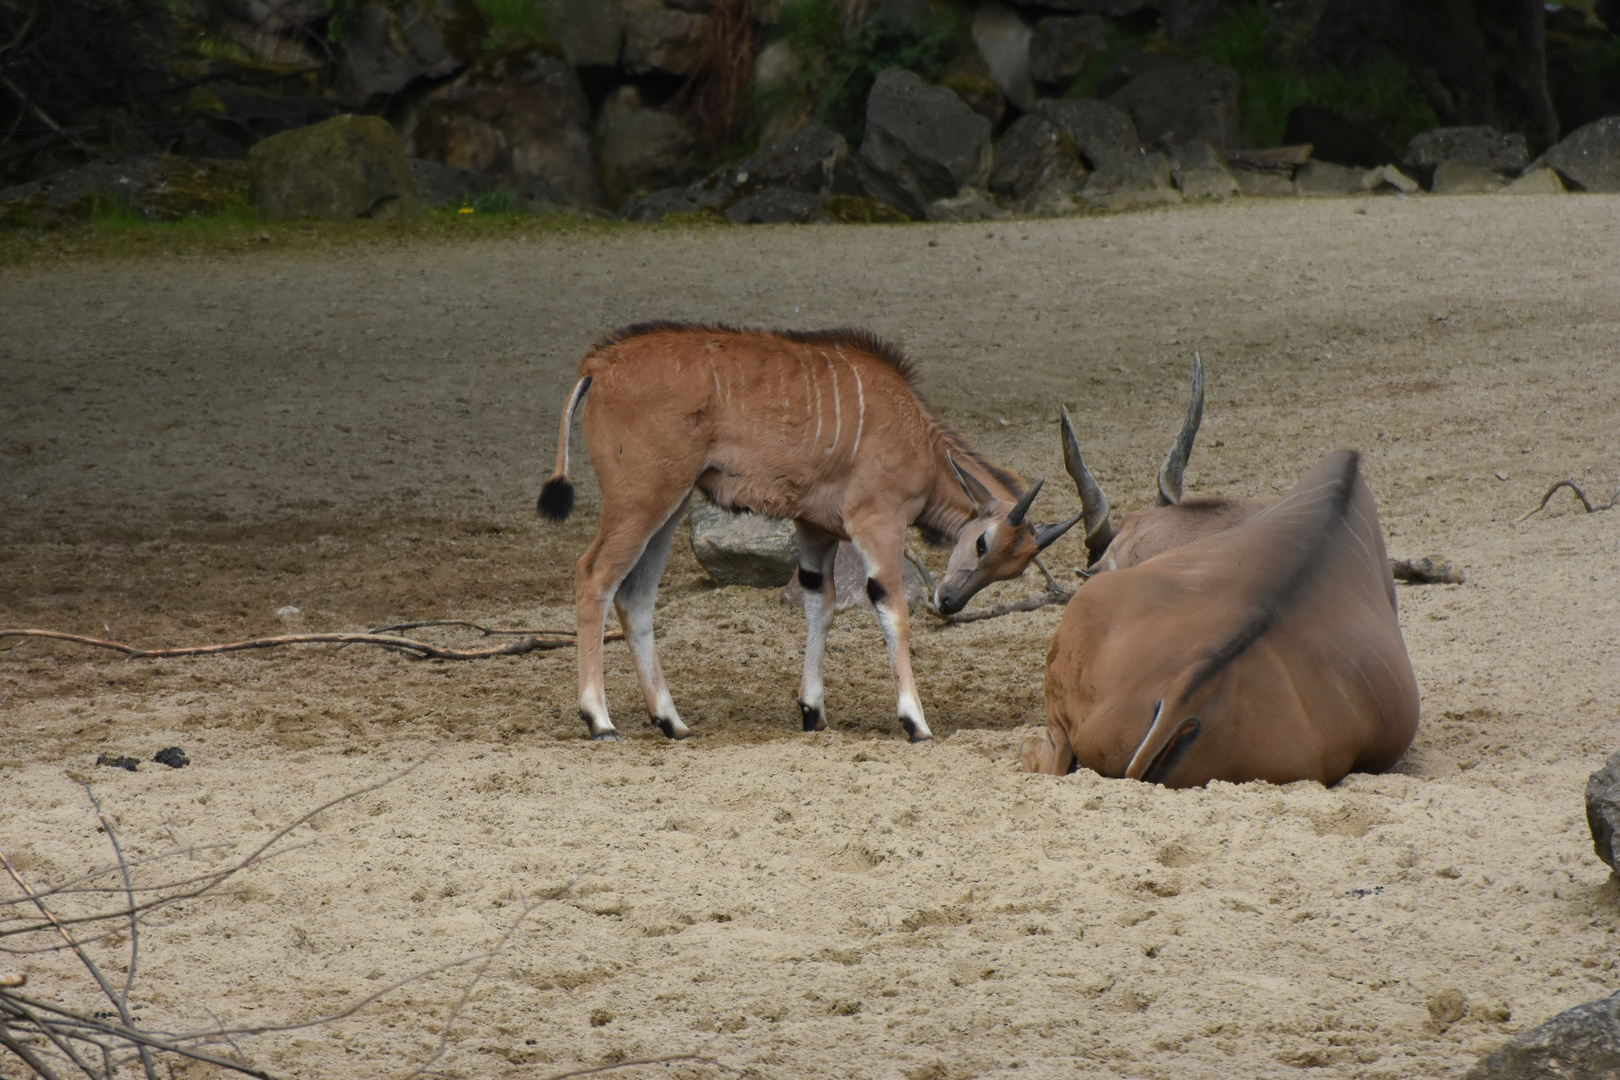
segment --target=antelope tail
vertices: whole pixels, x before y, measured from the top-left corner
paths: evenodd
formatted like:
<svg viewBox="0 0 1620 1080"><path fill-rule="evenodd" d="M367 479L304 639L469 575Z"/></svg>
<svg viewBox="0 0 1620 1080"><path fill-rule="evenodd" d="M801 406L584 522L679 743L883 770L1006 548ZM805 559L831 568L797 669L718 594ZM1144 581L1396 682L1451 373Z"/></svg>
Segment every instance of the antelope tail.
<svg viewBox="0 0 1620 1080"><path fill-rule="evenodd" d="M1124 774L1126 778L1137 779L1150 783L1162 783L1180 762L1201 731L1202 723L1198 717L1188 718L1177 724L1171 722L1165 712L1165 703L1162 699L1157 705L1154 717L1148 732L1137 749Z"/></svg>
<svg viewBox="0 0 1620 1080"><path fill-rule="evenodd" d="M562 414L559 433L556 467L541 489L537 505L538 512L550 521L560 522L566 520L572 511L576 491L568 476L570 428L573 415L589 391L592 380L591 376L584 376L575 385Z"/></svg>

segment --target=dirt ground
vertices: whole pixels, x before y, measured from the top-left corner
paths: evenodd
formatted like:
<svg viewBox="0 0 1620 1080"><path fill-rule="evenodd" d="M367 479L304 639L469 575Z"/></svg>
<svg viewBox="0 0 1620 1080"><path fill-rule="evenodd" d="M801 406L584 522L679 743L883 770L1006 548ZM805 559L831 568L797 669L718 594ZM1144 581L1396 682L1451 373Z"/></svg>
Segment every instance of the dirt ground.
<svg viewBox="0 0 1620 1080"><path fill-rule="evenodd" d="M1571 476L1600 498L1620 479L1620 198L1485 196L1246 203L1107 217L952 226L583 231L468 244L348 243L332 250L0 269L0 622L172 645L435 618L571 627L572 564L597 524L588 468L574 519L551 527L532 510L578 355L604 329L652 318L877 330L919 358L924 391L994 460L1049 481L1040 517L1071 512L1054 419L1064 401L1117 511L1147 504L1157 463L1179 423L1193 349L1203 354L1211 389L1189 490L1268 496L1333 447L1360 447L1394 556L1442 555L1467 571L1466 585L1400 588L1402 623L1424 700L1417 741L1394 772L1322 786L1223 785L1178 793L1130 781L1022 775L1016 752L1043 721L1041 670L1057 607L962 627L915 618L914 662L935 743L911 748L894 722L890 676L875 621L857 609L836 620L828 669L829 733L802 735L794 702L803 620L769 591L712 587L680 540L660 600L661 650L677 703L699 738L675 746L644 724L625 646L608 646L608 698L627 740L616 746L583 741L571 650L457 665L326 646L161 663L31 640L0 654L0 846L39 884L105 865L110 855L73 773L88 776L137 857L217 841L244 851L322 801L427 758L411 776L322 814L224 895L171 910L145 929L134 1001L156 1029L281 1022L336 1012L397 978L485 951L516 927L448 1030L443 1075L536 1078L621 1060L696 1052L713 1060L627 1068L624 1075L962 1079L972 1076L1456 1078L1484 1051L1557 1012L1620 987L1620 888L1592 852L1581 803L1585 777L1620 745L1620 511L1585 515L1565 492L1542 514L1515 525L1553 480ZM238 1050L284 1077L399 1077L431 1056L474 967L416 981L332 1025L238 1040ZM102 1009L66 957L13 957L37 994ZM192 756L189 768L94 769L98 753L150 755L175 743ZM1036 591L1032 578L980 595L979 605ZM1078 537L1053 548L1053 569L1080 565ZM1466 1002L1453 1023L1428 1008L1449 990ZM90 947L115 972L128 943ZM223 852L195 853L181 867L216 866Z"/></svg>

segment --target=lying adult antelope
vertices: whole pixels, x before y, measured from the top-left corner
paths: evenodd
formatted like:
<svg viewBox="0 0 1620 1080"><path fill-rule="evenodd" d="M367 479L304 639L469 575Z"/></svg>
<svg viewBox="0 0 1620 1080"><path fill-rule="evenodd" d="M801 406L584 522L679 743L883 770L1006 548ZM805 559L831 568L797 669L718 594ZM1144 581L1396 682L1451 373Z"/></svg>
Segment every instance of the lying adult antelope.
<svg viewBox="0 0 1620 1080"><path fill-rule="evenodd" d="M1183 429L1159 473L1159 506L1129 515L1116 534L1109 522L1107 501L1083 462L1068 415L1061 417L1065 463L1081 494L1092 574L1070 601L1048 649L1045 679L1048 730L1025 746L1021 760L1027 771L1060 774L1083 765L1101 774L1190 788L1212 780L1335 783L1349 772L1387 770L1407 750L1419 719L1419 694L1396 616L1396 599L1373 496L1359 474L1359 455L1343 449L1325 457L1273 503L1181 497L1182 478L1203 407L1202 369L1195 363L1193 394Z"/></svg>
<svg viewBox="0 0 1620 1080"><path fill-rule="evenodd" d="M948 569L936 592L936 607L954 612L986 584L1019 575L1038 553L1079 520L1036 526L1027 516L1042 481L1025 488L1016 476L986 460L912 387L913 367L900 351L866 332L847 329L801 333L653 322L613 332L587 350L561 419L557 465L538 497L540 514L559 522L570 514L575 494L568 476L570 418L584 401L583 431L602 494L599 534L576 564L576 596L581 716L594 740L618 740L605 700L601 645L607 603L612 600L628 640L651 722L673 739L691 734L673 705L654 646L653 614L657 588L691 491L700 487L717 505L794 521L808 627L799 702L805 732L826 728L822 658L834 606L833 563L839 539L849 539L860 554L897 683L898 717L913 743L930 739L910 667L908 610L902 579L905 530L913 524L935 542L956 542Z"/></svg>

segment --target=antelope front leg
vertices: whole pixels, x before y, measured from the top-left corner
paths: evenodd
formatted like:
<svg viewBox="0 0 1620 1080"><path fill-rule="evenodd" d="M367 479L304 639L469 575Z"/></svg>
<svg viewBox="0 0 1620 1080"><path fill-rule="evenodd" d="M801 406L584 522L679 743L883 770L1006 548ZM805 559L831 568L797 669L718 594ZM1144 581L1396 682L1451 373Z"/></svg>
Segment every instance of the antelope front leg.
<svg viewBox="0 0 1620 1080"><path fill-rule="evenodd" d="M838 542L836 537L810 525L795 522L799 549L799 578L802 589L807 628L803 670L798 701L804 732L825 731L826 725L822 669L827 635L835 608L834 568Z"/></svg>
<svg viewBox="0 0 1620 1080"><path fill-rule="evenodd" d="M657 655L654 637L654 612L659 582L668 560L673 535L684 516L686 502L684 498L665 522L649 540L639 560L619 586L614 603L629 644L651 723L671 739L685 739L691 734L676 710Z"/></svg>
<svg viewBox="0 0 1620 1080"><path fill-rule="evenodd" d="M914 683L909 654L909 611L903 583L903 544L896 544L890 556L878 562L856 541L867 569L867 593L875 608L886 643L897 686L897 715L912 744L930 740L933 736L924 718Z"/></svg>

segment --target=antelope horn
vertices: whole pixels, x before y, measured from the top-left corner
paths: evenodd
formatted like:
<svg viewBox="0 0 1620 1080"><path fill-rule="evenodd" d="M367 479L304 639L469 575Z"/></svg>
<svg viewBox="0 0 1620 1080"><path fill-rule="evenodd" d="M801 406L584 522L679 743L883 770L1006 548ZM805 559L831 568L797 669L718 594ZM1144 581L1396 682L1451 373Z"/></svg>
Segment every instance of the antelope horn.
<svg viewBox="0 0 1620 1080"><path fill-rule="evenodd" d="M1016 528L1022 525L1029 509L1044 483L1044 478L1038 478L1026 491L1006 517L1007 524Z"/></svg>
<svg viewBox="0 0 1620 1080"><path fill-rule="evenodd" d="M946 451L947 461L962 489L973 505L978 516L984 516L985 510L993 500L992 494L978 479L965 471L957 464L950 452Z"/></svg>
<svg viewBox="0 0 1620 1080"><path fill-rule="evenodd" d="M1039 549L1043 550L1071 528L1082 520L1085 511L1083 506L1081 510L1065 521L1037 526L1035 533L1035 540Z"/></svg>
<svg viewBox="0 0 1620 1080"><path fill-rule="evenodd" d="M1083 462L1072 424L1066 408L1061 408L1061 431L1065 468L1076 484L1082 507L1081 513L1085 531L1085 540L1091 563L1095 563L1102 555L1114 538L1115 532L1109 521L1110 506L1107 498Z"/></svg>
<svg viewBox="0 0 1620 1080"><path fill-rule="evenodd" d="M1179 435L1160 468L1158 476L1158 502L1161 506L1177 504L1182 496L1184 474L1201 420L1204 401L1203 371L1200 357L1195 353L1191 393L1183 426Z"/></svg>

